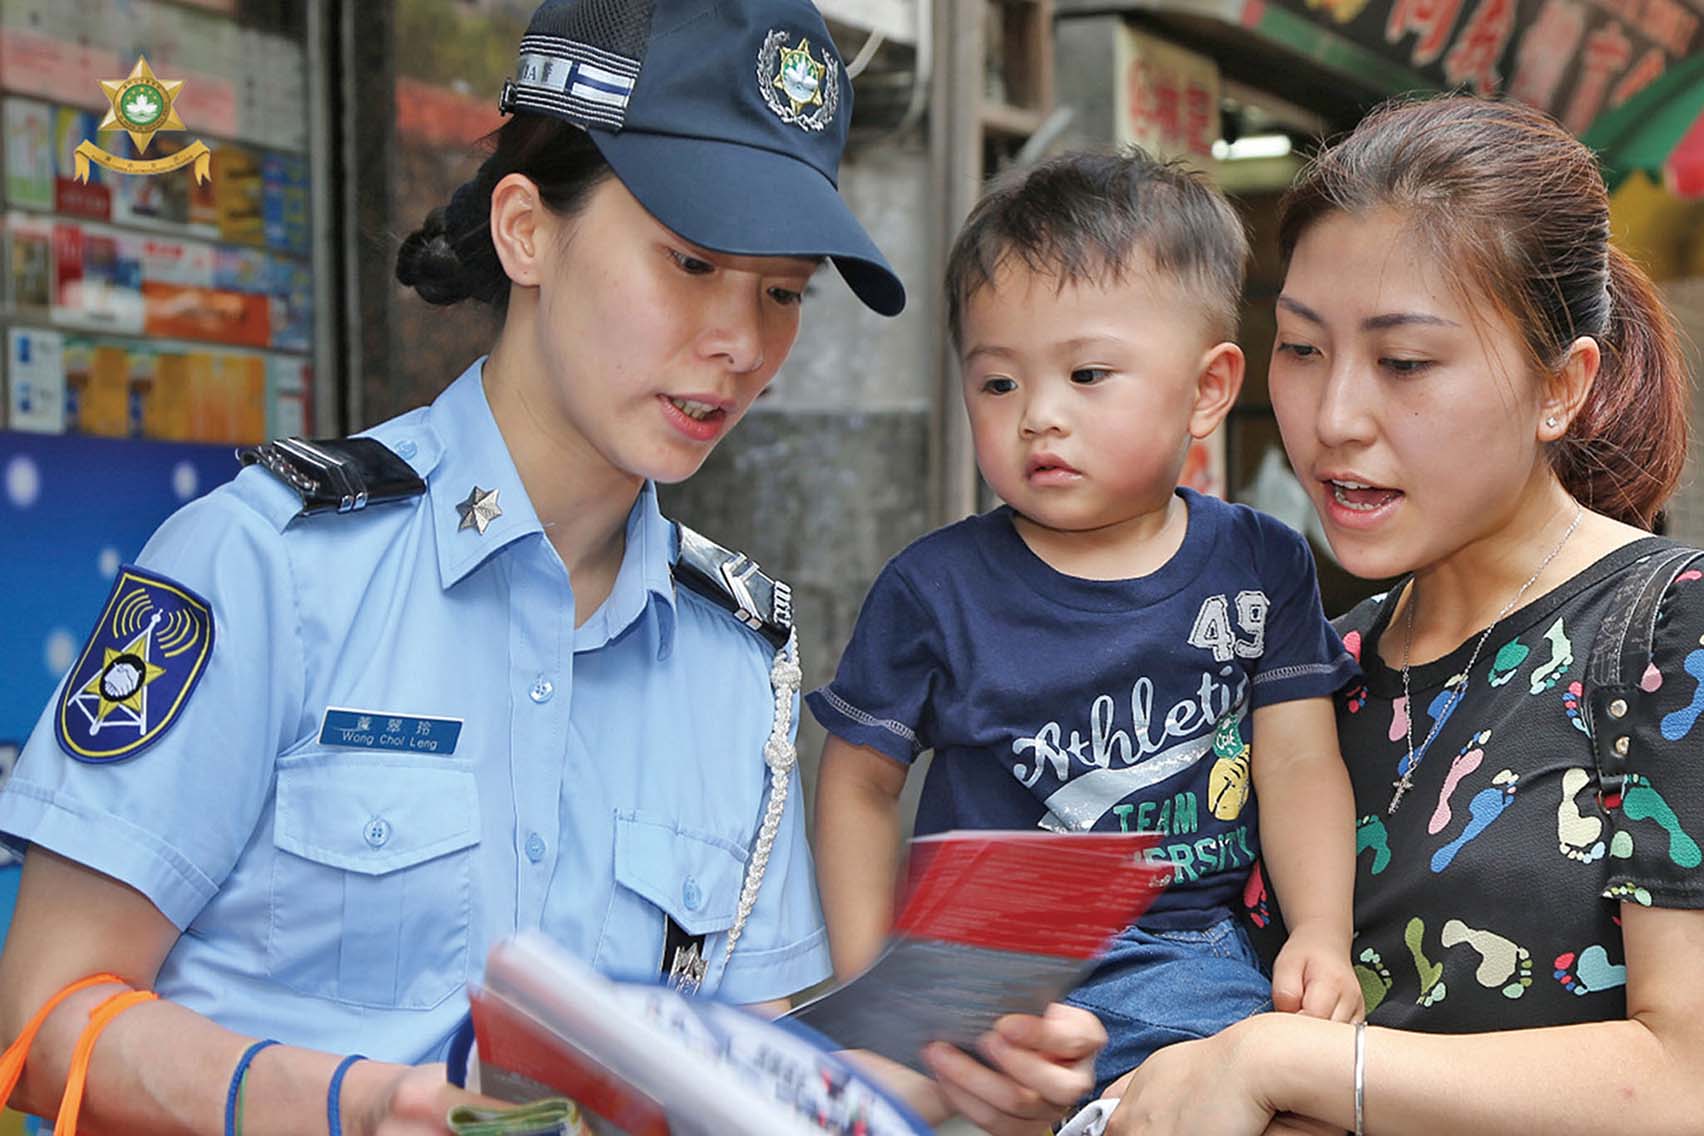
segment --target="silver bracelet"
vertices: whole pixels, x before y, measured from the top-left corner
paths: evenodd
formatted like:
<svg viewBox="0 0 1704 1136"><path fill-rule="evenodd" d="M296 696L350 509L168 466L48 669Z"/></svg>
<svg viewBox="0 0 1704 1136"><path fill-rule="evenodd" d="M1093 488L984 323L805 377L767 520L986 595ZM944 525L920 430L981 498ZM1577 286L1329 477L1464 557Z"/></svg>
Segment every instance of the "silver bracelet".
<svg viewBox="0 0 1704 1136"><path fill-rule="evenodd" d="M1364 1136L1365 1056L1365 1042L1366 1020L1355 1022L1353 1074L1354 1114L1354 1136Z"/></svg>

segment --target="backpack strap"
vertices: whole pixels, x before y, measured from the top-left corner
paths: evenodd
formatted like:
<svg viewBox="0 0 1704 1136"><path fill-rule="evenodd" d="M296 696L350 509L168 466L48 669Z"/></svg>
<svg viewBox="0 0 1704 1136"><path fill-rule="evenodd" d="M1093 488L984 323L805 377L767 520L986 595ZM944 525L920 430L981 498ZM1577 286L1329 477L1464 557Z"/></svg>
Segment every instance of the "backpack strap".
<svg viewBox="0 0 1704 1136"><path fill-rule="evenodd" d="M1585 676L1585 722L1597 764L1602 798L1618 800L1627 776L1627 759L1632 743L1630 732L1620 727L1646 693L1641 684L1649 665L1664 597L1677 576L1703 555L1704 551L1667 542L1630 565L1611 600L1610 609L1594 638Z"/></svg>

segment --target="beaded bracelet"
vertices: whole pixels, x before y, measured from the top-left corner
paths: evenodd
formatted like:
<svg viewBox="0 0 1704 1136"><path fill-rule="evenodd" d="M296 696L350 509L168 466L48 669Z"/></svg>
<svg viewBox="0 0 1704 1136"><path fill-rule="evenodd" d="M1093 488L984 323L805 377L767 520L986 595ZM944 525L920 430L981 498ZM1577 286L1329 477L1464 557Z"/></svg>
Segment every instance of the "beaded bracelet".
<svg viewBox="0 0 1704 1136"><path fill-rule="evenodd" d="M349 1068L357 1062L365 1059L363 1055L351 1054L342 1059L335 1069L328 1085L327 1104L327 1115L329 1136L342 1136L340 1113L340 1100L343 1080Z"/></svg>
<svg viewBox="0 0 1704 1136"><path fill-rule="evenodd" d="M227 1095L224 1126L225 1136L241 1136L241 1110L240 1105L243 1084L250 1064L259 1052L271 1046L279 1044L275 1039L265 1039L254 1042L246 1048L234 1067Z"/></svg>

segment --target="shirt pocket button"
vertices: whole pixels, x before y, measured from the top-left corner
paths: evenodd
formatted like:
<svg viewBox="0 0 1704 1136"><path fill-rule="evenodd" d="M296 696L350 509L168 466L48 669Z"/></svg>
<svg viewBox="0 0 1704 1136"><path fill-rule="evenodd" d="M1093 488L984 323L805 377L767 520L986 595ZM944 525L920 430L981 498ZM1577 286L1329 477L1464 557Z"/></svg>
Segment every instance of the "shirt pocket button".
<svg viewBox="0 0 1704 1136"><path fill-rule="evenodd" d="M690 911L697 911L703 902L702 891L697 883L689 878L684 884L682 897L684 905Z"/></svg>
<svg viewBox="0 0 1704 1136"><path fill-rule="evenodd" d="M391 827L388 821L381 817L376 817L368 822L364 830L364 837L367 843L375 849L383 847L389 839L391 832Z"/></svg>

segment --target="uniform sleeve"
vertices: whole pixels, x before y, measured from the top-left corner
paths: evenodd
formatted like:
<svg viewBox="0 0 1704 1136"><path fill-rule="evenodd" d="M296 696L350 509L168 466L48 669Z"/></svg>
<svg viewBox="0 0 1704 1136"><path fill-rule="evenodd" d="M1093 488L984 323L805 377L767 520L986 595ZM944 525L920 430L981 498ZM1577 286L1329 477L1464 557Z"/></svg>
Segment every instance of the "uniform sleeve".
<svg viewBox="0 0 1704 1136"><path fill-rule="evenodd" d="M827 935L816 888L814 867L804 827L805 801L797 763L788 776L788 795L782 819L753 910L719 984L718 995L726 1000L749 1004L790 996L821 982L833 973ZM798 706L796 702L793 729L796 744Z"/></svg>
<svg viewBox="0 0 1704 1136"><path fill-rule="evenodd" d="M1704 909L1704 730L1704 582L1694 571L1684 572L1664 598L1651 650L1651 662L1638 692L1630 693L1632 730L1615 732L1630 739L1620 800L1605 798L1612 829L1609 851L1611 874L1605 896L1660 907ZM1618 723L1604 716L1596 729L1613 731Z"/></svg>
<svg viewBox="0 0 1704 1136"><path fill-rule="evenodd" d="M293 585L281 536L272 525L231 492L219 490L188 505L166 521L144 548L137 565L200 596L211 610L211 649L186 698L138 703L143 718L167 724L143 750L99 763L73 759L55 727L71 678L81 673L75 665L37 723L0 798L0 828L18 841L37 844L141 890L179 929L186 927L220 886L251 836L271 784L274 759L296 724L304 687ZM176 633L167 623L150 634L148 664L160 663L167 690L184 678L171 672L189 656L170 656ZM108 609L123 606L124 573ZM105 614L91 635L91 647L101 646ZM114 710L83 698L91 713ZM101 727L122 737L123 729Z"/></svg>
<svg viewBox="0 0 1704 1136"><path fill-rule="evenodd" d="M937 620L896 565L892 562L880 573L865 601L833 682L807 695L811 711L825 730L853 744L870 747L908 766L922 750L932 748L932 700L940 680L944 655Z"/></svg>
<svg viewBox="0 0 1704 1136"><path fill-rule="evenodd" d="M1302 536L1279 522L1262 516L1259 523L1264 541L1259 563L1263 587L1260 594L1270 598L1264 619L1263 651L1256 662L1251 687L1251 708L1305 698L1330 696L1356 676L1359 668L1323 612L1313 555ZM1238 622L1247 625L1250 612L1238 611ZM1239 606L1250 601L1238 596Z"/></svg>

